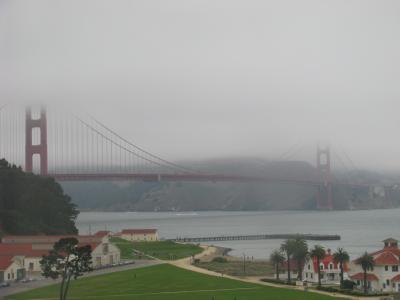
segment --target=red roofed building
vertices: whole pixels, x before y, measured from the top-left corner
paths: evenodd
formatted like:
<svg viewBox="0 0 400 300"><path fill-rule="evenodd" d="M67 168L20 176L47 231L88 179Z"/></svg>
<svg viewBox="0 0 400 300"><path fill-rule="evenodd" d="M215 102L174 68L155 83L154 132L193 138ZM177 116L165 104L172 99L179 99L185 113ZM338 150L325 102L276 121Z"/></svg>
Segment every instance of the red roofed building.
<svg viewBox="0 0 400 300"><path fill-rule="evenodd" d="M340 265L334 262L334 257L329 248L327 251L326 257L320 261L320 265L318 266L317 258L309 258L305 263L303 270L303 280L310 282L317 283L318 281L318 269L320 269L321 277L321 283L326 284L340 284ZM346 263L344 266L344 278L347 279L348 266Z"/></svg>
<svg viewBox="0 0 400 300"><path fill-rule="evenodd" d="M19 256L23 258L22 262L22 266L30 277L40 276L41 272L41 268L40 261L44 255L47 255L54 245L54 243L63 238L70 237L75 237L79 242L78 246L83 246L90 245L92 249L93 267L96 268L109 265L113 265L119 263L121 258L119 248L108 240L110 233L105 231L100 231L94 235L84 236L7 236L2 239L3 243L0 243L0 257L11 256Z"/></svg>
<svg viewBox="0 0 400 300"><path fill-rule="evenodd" d="M9 282L22 279L25 277L25 271L23 265L23 258L13 255L3 255L1 256L0 257L0 283L3 282Z"/></svg>
<svg viewBox="0 0 400 300"><path fill-rule="evenodd" d="M120 237L123 239L130 241L158 241L159 239L157 229L125 229L121 231L121 233Z"/></svg>
<svg viewBox="0 0 400 300"><path fill-rule="evenodd" d="M400 250L398 247L398 241L392 238L390 238L383 241L384 245L383 249L369 254L374 258L374 269L368 271L367 283L369 290L373 291L392 292L400 292L400 274L399 270L400 260ZM356 284L359 289L363 289L363 270L356 260L352 262L351 268L350 277Z"/></svg>

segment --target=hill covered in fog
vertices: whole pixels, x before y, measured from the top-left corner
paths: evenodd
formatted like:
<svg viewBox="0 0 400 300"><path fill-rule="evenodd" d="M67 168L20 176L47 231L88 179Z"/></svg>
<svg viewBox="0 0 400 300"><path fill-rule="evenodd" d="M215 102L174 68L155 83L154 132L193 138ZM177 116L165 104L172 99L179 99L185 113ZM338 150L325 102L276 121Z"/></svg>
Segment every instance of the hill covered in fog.
<svg viewBox="0 0 400 300"><path fill-rule="evenodd" d="M101 182L75 182L63 183L63 187L80 209L88 210L139 211L185 211L208 210L290 210L315 209L316 197L316 187L290 184L233 183L187 182ZM246 175L311 180L315 179L316 171L313 166L305 162L293 161L273 162L257 159L243 158L239 159L218 159L200 162L190 162L186 164L204 172L219 174ZM378 195L372 195L367 188L355 188L334 187L334 194L335 209L355 209L378 208L389 206L384 198ZM378 184L384 181L383 175L364 172L351 175L361 181L367 180ZM334 175L346 181L349 174L339 174ZM396 195L394 195L394 205L397 205Z"/></svg>

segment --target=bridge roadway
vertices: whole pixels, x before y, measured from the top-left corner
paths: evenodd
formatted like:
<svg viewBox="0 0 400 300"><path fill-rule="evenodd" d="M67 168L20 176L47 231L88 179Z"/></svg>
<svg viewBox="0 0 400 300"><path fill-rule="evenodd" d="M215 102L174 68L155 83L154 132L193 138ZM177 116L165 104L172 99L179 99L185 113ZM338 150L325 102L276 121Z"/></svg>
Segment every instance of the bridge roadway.
<svg viewBox="0 0 400 300"><path fill-rule="evenodd" d="M185 237L173 239L169 239L172 241L179 242L186 242L190 243L199 242L209 242L224 241L245 240L259 240L280 239L282 240L295 238L300 237L306 240L321 241L328 241L339 240L341 239L340 235L332 235L310 234L260 234L256 235L243 235L225 236L203 237Z"/></svg>
<svg viewBox="0 0 400 300"><path fill-rule="evenodd" d="M59 181L82 181L109 180L113 181L130 180L134 180L154 182L161 181L177 181L200 182L247 182L270 183L293 184L299 185L318 186L325 185L324 181L305 179L281 178L269 177L249 176L214 174L192 173L184 173L180 174L168 173L84 173L70 174L64 173L66 174L48 174L48 176L53 177ZM352 187L369 187L369 184L358 184L346 183L332 182L333 185L336 185Z"/></svg>

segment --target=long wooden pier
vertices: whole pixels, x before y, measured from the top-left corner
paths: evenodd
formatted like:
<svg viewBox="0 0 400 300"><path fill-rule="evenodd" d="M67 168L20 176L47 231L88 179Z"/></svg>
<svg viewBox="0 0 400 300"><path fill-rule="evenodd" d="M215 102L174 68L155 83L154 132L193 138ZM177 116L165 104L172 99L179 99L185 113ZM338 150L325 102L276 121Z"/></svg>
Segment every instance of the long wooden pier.
<svg viewBox="0 0 400 300"><path fill-rule="evenodd" d="M321 241L333 241L342 239L340 235L331 235L309 234L258 234L256 235L229 235L225 236L203 237L180 237L175 239L171 239L172 241L179 242L186 242L190 243L201 242L225 241L246 240L259 240L280 239L284 240L287 239L291 239L300 237L306 240Z"/></svg>

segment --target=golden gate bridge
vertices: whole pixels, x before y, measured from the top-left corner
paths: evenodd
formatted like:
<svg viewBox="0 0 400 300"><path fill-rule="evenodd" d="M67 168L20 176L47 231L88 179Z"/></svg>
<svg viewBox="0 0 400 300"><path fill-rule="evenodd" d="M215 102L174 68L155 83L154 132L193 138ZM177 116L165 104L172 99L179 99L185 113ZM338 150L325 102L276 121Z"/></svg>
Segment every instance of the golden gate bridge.
<svg viewBox="0 0 400 300"><path fill-rule="evenodd" d="M218 174L201 172L165 159L146 150L129 141L96 119L90 116L83 117L55 109L51 111L42 106L35 110L30 107L26 107L22 110L11 105L2 105L0 109L0 158L4 158L13 164L22 166L25 171L37 173L43 176L52 177L59 181L72 181L105 180L119 181L126 180L158 181L249 182L290 184L315 186L316 192L316 208L321 209L332 210L334 206L333 193L333 186L340 186L369 188L371 184L347 181L342 183L332 176L330 147L317 147L316 158L316 173L310 178L262 176L258 175ZM390 187L384 186L385 198L390 202Z"/></svg>

